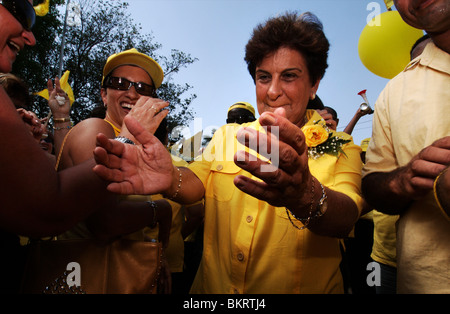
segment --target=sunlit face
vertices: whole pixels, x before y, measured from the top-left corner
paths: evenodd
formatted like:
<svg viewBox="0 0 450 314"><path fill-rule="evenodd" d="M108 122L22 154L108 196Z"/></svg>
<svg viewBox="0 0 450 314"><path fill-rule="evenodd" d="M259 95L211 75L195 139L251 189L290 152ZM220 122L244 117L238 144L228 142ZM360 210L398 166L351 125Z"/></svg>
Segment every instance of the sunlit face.
<svg viewBox="0 0 450 314"><path fill-rule="evenodd" d="M120 128L125 117L141 96L140 94L136 92L135 87L131 85L130 89L124 91L120 90L116 90L112 88L102 89L101 94L103 102L107 107L106 118ZM122 77L133 82L142 82L151 85L153 85L152 81L148 73L140 67L125 65L117 68L110 74L115 77Z"/></svg>
<svg viewBox="0 0 450 314"><path fill-rule="evenodd" d="M394 0L395 6L406 23L416 28L427 30L427 33L441 33L450 30L450 0Z"/></svg>
<svg viewBox="0 0 450 314"><path fill-rule="evenodd" d="M272 112L281 107L285 109L287 118L293 123L300 127L304 124L304 119L308 102L316 93L320 80L314 84L310 81L309 74L305 60L299 52L290 48L282 47L275 52L266 56L256 68L256 76L255 74L256 87L257 107L260 114L267 111Z"/></svg>
<svg viewBox="0 0 450 314"><path fill-rule="evenodd" d="M36 44L36 41L31 31L26 31L15 17L1 5L0 6L0 72L7 73L12 70L12 65L16 58L18 53L27 45L32 46ZM28 2L32 3L31 0Z"/></svg>

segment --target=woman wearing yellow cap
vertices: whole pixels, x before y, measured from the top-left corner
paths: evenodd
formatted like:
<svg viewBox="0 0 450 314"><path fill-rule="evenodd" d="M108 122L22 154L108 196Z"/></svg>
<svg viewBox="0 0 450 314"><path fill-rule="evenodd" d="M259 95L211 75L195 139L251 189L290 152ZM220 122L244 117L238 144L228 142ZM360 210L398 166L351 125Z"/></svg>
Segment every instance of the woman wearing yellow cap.
<svg viewBox="0 0 450 314"><path fill-rule="evenodd" d="M61 170L73 167L92 158L92 152L96 145L96 135L101 132L111 139L123 141L126 134L128 142L132 136L122 126L125 115L132 115L137 118L145 125L146 129L153 133L162 119L167 115L168 111L163 109L168 103L154 97L156 89L161 85L163 78L163 72L160 66L152 59L133 48L110 56L104 66L101 93L102 98L106 113L104 118L90 118L82 121L71 129L70 117L59 118L57 126L61 128L66 127L70 129L62 144L61 150L57 155L57 169ZM149 197L132 197L122 201L116 211L111 211L111 207L106 207L72 229L59 236L60 239L73 238L99 237L110 238L120 235L126 235L153 224L155 216L162 225L160 229L163 242L167 243L169 234L171 214L170 205L164 200L152 202ZM158 214L156 216L154 204L157 205Z"/></svg>
<svg viewBox="0 0 450 314"><path fill-rule="evenodd" d="M243 126L228 124L217 131L201 158L185 168L172 167L168 153L163 161L153 162L148 150L164 152L132 117L125 117L128 127L145 145L145 152L141 147L108 141L103 135L98 137L100 146L94 151L99 165L94 169L100 176L111 181L109 190L119 193L145 193L156 190L180 202L190 203L205 196L204 248L202 261L191 289L194 293L343 293L343 283L339 268L340 260L339 237L346 236L358 218L363 204L360 194L361 163L359 146L355 145L349 135L335 133L329 130L317 112L307 110L308 101L314 97L327 67L328 43L319 20L311 13L302 14L288 13L257 26L246 47L246 62L256 87L257 108L260 115L259 119Z"/></svg>

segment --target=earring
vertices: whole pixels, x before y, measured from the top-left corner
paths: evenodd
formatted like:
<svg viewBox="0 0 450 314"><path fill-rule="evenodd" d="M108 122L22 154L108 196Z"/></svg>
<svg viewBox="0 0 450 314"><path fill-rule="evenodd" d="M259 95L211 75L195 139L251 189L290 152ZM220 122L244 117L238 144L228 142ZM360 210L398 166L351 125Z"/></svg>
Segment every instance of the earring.
<svg viewBox="0 0 450 314"><path fill-rule="evenodd" d="M311 96L311 100L314 100L316 96L315 93Z"/></svg>

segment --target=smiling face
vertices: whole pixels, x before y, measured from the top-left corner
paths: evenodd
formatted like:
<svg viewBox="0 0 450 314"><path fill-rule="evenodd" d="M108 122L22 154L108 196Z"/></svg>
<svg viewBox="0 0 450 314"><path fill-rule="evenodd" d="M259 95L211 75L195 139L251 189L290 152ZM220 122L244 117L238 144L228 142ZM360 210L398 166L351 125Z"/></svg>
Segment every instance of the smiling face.
<svg viewBox="0 0 450 314"><path fill-rule="evenodd" d="M140 94L136 92L135 87L131 85L130 89L124 91L111 88L102 88L101 93L103 103L107 105L106 118L115 125L120 128L125 117L141 96ZM117 68L111 73L111 76L124 78L132 82L142 82L151 85L153 85L152 81L148 73L140 67L125 65Z"/></svg>
<svg viewBox="0 0 450 314"><path fill-rule="evenodd" d="M428 33L433 34L437 34L450 31L450 0L394 0L395 6L406 23L416 28L423 29Z"/></svg>
<svg viewBox="0 0 450 314"><path fill-rule="evenodd" d="M257 103L258 111L261 114L267 111L272 112L281 107L285 109L287 118L293 123L300 127L305 123L304 119L308 102L315 94L318 88L320 81L316 81L314 85L311 81L305 59L298 51L286 47L282 47L262 60L261 64L257 65L255 78Z"/></svg>
<svg viewBox="0 0 450 314"><path fill-rule="evenodd" d="M7 73L12 70L12 65L16 58L19 51L23 49L27 45L31 46L35 45L36 41L31 31L25 30L18 20L2 5L0 5L0 30L1 28L0 37L0 72ZM31 0L28 2L32 3Z"/></svg>

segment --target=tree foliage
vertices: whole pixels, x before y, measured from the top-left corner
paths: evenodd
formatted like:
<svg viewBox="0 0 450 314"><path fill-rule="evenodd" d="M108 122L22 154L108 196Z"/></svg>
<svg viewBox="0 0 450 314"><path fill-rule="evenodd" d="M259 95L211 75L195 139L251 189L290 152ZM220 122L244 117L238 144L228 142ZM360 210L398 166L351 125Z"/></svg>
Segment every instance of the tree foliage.
<svg viewBox="0 0 450 314"><path fill-rule="evenodd" d="M141 25L134 22L127 11L128 3L114 0L71 0L80 4L81 12L81 24L77 26L70 26L66 27L62 75L66 69L70 71L69 82L73 90L76 100L73 105L71 115L74 122L76 123L88 117L95 106L102 105L100 90L103 66L110 55L131 48L135 48L156 60L164 70L165 76L164 82L157 92L159 98L169 101L170 105L170 112L168 120L169 130L178 125L187 125L194 115L190 106L191 102L196 98L196 94L185 95L192 87L187 82L183 85L173 83L173 75L197 60L189 55L173 48L169 57L157 53L162 46L155 41L153 35L143 33ZM49 13L43 17L39 17L33 30L38 44L31 48L25 49L17 59L12 72L27 82L32 92L36 92L46 88L46 83L49 78L54 78L59 73L59 63L66 5L64 0L52 0ZM35 96L33 109L41 118L48 114L48 107L45 99Z"/></svg>

